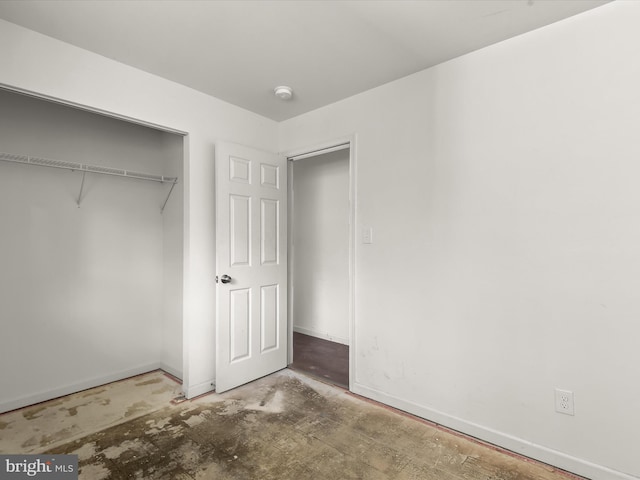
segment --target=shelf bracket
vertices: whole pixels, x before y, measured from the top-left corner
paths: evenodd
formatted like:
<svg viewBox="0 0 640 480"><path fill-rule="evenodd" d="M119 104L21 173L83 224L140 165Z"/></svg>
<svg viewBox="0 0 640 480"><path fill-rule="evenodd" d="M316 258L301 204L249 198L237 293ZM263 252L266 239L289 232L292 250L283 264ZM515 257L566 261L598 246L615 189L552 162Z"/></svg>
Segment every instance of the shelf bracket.
<svg viewBox="0 0 640 480"><path fill-rule="evenodd" d="M160 212L161 214L163 213L170 196L177 182L177 180L173 182L172 181L171 187L170 189L163 205Z"/></svg>
<svg viewBox="0 0 640 480"><path fill-rule="evenodd" d="M77 201L77 207L80 208L80 204L82 196L85 179L86 171L83 171L83 174L80 189Z"/></svg>

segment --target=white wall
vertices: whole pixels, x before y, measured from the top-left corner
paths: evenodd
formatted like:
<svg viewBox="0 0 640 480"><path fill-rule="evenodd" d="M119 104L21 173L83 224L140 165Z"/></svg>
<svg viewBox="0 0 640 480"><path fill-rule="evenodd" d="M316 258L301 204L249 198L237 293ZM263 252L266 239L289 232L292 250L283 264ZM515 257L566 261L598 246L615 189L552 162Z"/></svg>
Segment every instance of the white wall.
<svg viewBox="0 0 640 480"><path fill-rule="evenodd" d="M640 144L638 140L640 67L637 52L640 41L640 2L616 2L468 55L280 124L281 151L298 149L357 133L358 223L374 227L374 245L356 245L356 282L355 391L534 457L597 479L640 477L637 434L640 429L638 366L640 362L640 304L636 287L640 276ZM557 386L575 392L575 417L554 413L554 390Z"/></svg>
<svg viewBox="0 0 640 480"><path fill-rule="evenodd" d="M183 376L183 323L184 243L183 239L184 229L184 179L182 175L184 171L184 141L180 136L176 142L176 135L164 134L164 142L165 158L163 174L169 177L176 177L180 180L175 185L172 192L169 185L162 188L164 195L163 204L166 200L166 205L162 215L163 223L163 283L162 304L163 308L161 365L164 370L180 378Z"/></svg>
<svg viewBox="0 0 640 480"><path fill-rule="evenodd" d="M99 382L161 367L163 285L165 251L175 258L177 252L168 245L164 249L163 226L169 219L159 214L167 188L158 183L86 174L80 208L76 204L82 181L82 173L0 162L0 218L3 224L0 239L0 309L4 334L0 338L0 349L5 360L0 363L1 392L0 412L94 385ZM0 147L5 152L161 174L165 165L180 158L182 139L174 135L5 91L0 90ZM181 197L174 197L174 206L180 211Z"/></svg>
<svg viewBox="0 0 640 480"><path fill-rule="evenodd" d="M294 331L346 344L349 338L349 176L349 150L342 150L293 162L292 172L293 192L292 238L294 259L292 272L294 289L292 318Z"/></svg>
<svg viewBox="0 0 640 480"><path fill-rule="evenodd" d="M188 88L4 21L0 21L0 84L25 90L187 132L186 146L187 154L183 173L185 193L184 214L184 279L183 380L186 393L190 397L210 390L215 379L215 266L214 145L216 140L225 140L271 151L277 150L277 124L272 121Z"/></svg>

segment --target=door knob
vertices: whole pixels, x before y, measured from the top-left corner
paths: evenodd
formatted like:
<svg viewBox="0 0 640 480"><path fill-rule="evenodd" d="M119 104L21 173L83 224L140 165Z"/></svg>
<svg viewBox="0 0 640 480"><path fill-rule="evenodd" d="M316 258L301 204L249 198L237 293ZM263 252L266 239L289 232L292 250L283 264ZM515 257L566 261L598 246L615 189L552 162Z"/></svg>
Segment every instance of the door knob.
<svg viewBox="0 0 640 480"><path fill-rule="evenodd" d="M226 284L231 282L232 278L228 275L225 274L221 276L221 283Z"/></svg>

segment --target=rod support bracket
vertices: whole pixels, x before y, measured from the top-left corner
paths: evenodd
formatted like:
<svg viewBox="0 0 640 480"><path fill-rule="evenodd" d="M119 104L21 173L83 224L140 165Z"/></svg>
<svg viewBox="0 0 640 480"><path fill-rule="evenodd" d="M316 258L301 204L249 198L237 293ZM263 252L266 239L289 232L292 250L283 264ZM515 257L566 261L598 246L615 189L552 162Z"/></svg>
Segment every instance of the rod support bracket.
<svg viewBox="0 0 640 480"><path fill-rule="evenodd" d="M162 214L164 211L170 196L177 182L177 180L176 180L172 182L171 187L170 189L163 205L160 212Z"/></svg>
<svg viewBox="0 0 640 480"><path fill-rule="evenodd" d="M83 171L82 179L79 193L77 201L77 207L80 208L80 206L83 190L85 180L86 172L87 171Z"/></svg>

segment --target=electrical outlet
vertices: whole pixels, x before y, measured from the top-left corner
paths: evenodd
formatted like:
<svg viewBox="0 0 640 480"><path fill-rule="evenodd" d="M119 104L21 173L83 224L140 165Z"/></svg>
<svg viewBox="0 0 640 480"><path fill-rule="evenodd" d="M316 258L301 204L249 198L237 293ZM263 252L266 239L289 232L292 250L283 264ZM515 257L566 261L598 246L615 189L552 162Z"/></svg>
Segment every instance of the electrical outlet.
<svg viewBox="0 0 640 480"><path fill-rule="evenodd" d="M571 391L555 388L555 408L556 412L568 415L574 415L574 399L573 392Z"/></svg>

